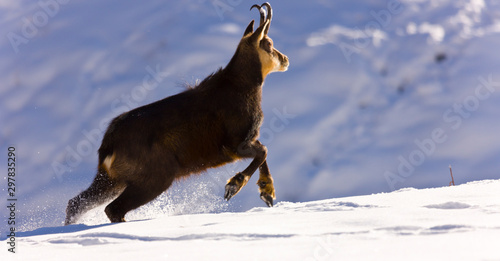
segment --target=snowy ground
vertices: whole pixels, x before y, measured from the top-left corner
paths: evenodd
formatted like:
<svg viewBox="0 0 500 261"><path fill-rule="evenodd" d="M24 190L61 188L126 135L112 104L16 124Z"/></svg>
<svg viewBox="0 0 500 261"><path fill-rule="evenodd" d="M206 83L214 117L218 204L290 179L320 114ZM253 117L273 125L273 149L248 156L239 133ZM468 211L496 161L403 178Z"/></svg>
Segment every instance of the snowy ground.
<svg viewBox="0 0 500 261"><path fill-rule="evenodd" d="M49 227L21 233L17 237L17 254L11 254L3 249L0 253L2 260L42 260L144 260L225 260L229 259L246 260L445 260L500 260L497 241L500 237L500 180L485 180L457 186L426 189L405 188L394 192L299 203L280 202L275 208L256 208L240 213L202 214L172 216L149 220L141 220L118 224L85 225L81 224L64 227Z"/></svg>

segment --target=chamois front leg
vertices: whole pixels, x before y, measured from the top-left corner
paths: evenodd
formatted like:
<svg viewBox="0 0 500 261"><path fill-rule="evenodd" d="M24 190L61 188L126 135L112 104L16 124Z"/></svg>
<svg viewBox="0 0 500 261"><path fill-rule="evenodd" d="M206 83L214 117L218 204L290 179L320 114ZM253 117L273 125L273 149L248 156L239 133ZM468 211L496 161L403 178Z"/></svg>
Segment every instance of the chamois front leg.
<svg viewBox="0 0 500 261"><path fill-rule="evenodd" d="M224 199L229 200L240 191L242 187L246 185L248 181L255 171L265 162L267 154L267 148L263 145L257 140L252 142L249 144L244 144L238 148L238 155L243 158L249 158L254 157L253 161L250 164L246 169L238 173L230 179L228 181L225 187L225 192Z"/></svg>
<svg viewBox="0 0 500 261"><path fill-rule="evenodd" d="M261 199L270 207L274 206L273 205L273 199L276 199L275 195L275 191L273 183L273 179L270 173L267 163L267 161L264 161L262 165L259 167L260 175L257 185L259 186L259 190Z"/></svg>

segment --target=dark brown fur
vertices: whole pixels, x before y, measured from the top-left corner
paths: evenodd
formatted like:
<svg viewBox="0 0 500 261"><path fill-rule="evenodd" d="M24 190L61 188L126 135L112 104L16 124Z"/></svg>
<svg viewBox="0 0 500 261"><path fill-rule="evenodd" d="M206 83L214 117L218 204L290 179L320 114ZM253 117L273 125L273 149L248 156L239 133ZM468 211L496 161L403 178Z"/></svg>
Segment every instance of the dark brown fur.
<svg viewBox="0 0 500 261"><path fill-rule="evenodd" d="M204 79L198 86L178 94L124 113L114 119L110 124L104 136L99 152L98 172L90 187L68 202L66 224L72 224L84 213L92 208L116 197L104 210L112 222L122 222L127 212L151 201L168 188L177 179L244 158L254 158L248 168L232 177L226 186L225 198L228 200L242 189L256 169L260 168L260 177L258 183L262 199L270 206L275 195L273 183L266 161L267 149L257 140L263 117L261 108L262 86L266 75L273 71L284 71L288 66L288 58L272 47L272 41L262 32L271 22L262 23L253 34L253 20L249 25L234 55L228 65ZM271 50L267 50L269 45L271 41ZM274 67L269 63L277 63Z"/></svg>

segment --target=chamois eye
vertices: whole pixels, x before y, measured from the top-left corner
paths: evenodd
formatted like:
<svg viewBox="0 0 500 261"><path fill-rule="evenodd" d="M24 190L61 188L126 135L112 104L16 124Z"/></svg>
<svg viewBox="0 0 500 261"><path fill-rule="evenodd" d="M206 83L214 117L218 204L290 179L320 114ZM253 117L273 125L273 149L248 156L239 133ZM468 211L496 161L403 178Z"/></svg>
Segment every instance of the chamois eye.
<svg viewBox="0 0 500 261"><path fill-rule="evenodd" d="M267 40L262 40L261 43L261 48L265 50L267 52L271 53L272 51L272 49L273 45L271 41Z"/></svg>

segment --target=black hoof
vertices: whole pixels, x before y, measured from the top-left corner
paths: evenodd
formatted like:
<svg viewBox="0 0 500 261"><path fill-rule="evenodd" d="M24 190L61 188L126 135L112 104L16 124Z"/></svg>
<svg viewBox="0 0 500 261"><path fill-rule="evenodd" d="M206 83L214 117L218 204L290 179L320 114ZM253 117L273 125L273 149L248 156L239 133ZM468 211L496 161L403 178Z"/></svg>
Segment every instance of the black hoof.
<svg viewBox="0 0 500 261"><path fill-rule="evenodd" d="M273 200L272 196L269 196L271 195L265 193L261 193L260 198L266 203L268 207L273 207Z"/></svg>
<svg viewBox="0 0 500 261"><path fill-rule="evenodd" d="M227 184L225 187L225 191L224 198L226 201L230 200L233 196L237 194L239 190L237 185L231 184Z"/></svg>

